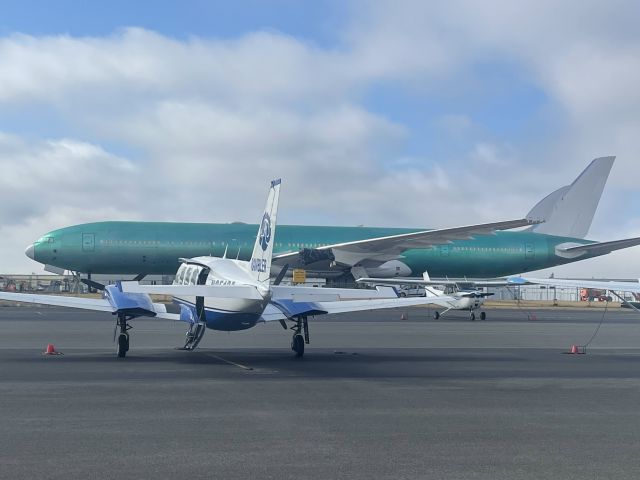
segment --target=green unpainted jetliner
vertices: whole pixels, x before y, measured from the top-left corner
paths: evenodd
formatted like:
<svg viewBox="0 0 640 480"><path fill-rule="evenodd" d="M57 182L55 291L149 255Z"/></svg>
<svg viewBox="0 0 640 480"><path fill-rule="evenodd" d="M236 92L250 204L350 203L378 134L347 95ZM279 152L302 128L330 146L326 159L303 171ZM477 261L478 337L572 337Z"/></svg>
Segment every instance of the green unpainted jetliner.
<svg viewBox="0 0 640 480"><path fill-rule="evenodd" d="M420 229L285 225L279 226L274 246L274 265L304 268L321 276L337 277L358 269L360 273L375 277L418 276L427 270L432 277L495 277L537 270L606 254L616 250L640 244L640 237L601 243L584 239L589 229L615 157L603 157L594 160L573 183L556 190L538 203L526 217L545 221L522 231L498 231L493 234L477 234L477 230L470 229L464 236L452 229L441 230L442 235L428 235L413 237L409 234L426 231ZM208 255L249 260L258 226L239 223L215 224L107 221L66 227L47 233L27 248L26 255L50 269L62 269L89 274L148 275L152 274L173 275L179 266L179 259ZM385 238L399 236L391 248Z"/></svg>

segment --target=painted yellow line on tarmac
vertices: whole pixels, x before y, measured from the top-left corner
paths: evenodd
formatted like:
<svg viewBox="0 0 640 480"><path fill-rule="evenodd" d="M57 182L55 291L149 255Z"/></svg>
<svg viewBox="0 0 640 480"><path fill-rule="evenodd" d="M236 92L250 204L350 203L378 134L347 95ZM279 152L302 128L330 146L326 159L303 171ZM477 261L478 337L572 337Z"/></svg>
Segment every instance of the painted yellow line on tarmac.
<svg viewBox="0 0 640 480"><path fill-rule="evenodd" d="M223 362L240 368L248 371L252 371L255 370L251 367L225 359L225 358L209 353L205 353L205 355L214 358Z"/></svg>

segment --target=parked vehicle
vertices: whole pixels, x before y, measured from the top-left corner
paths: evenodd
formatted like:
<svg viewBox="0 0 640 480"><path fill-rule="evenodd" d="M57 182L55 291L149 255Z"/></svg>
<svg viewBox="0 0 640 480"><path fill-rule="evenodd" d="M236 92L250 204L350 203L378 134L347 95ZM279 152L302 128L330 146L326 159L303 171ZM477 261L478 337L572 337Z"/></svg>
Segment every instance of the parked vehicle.
<svg viewBox="0 0 640 480"><path fill-rule="evenodd" d="M419 297L425 297L426 295L425 288L421 286L402 286L397 289L398 295L401 297L412 297L410 296Z"/></svg>
<svg viewBox="0 0 640 480"><path fill-rule="evenodd" d="M584 288L580 290L580 301L587 301L592 302L590 301L611 302L613 297L607 295L607 291L598 289L588 288Z"/></svg>

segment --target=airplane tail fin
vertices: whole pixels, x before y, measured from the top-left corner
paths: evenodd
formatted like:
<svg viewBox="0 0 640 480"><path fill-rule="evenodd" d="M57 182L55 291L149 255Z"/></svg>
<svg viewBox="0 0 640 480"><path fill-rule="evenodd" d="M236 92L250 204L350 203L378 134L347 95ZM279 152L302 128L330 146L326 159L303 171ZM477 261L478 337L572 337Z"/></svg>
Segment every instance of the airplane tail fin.
<svg viewBox="0 0 640 480"><path fill-rule="evenodd" d="M426 283L424 286L426 297L433 298L433 297L437 297L442 295L442 291L440 291L432 286L428 283ZM431 280L427 270L426 272L426 269L423 273L423 279L425 282L430 282Z"/></svg>
<svg viewBox="0 0 640 480"><path fill-rule="evenodd" d="M264 212L260 224L250 262L250 270L255 279L259 282L265 283L269 282L270 273L276 229L279 195L281 183L281 179L276 179L271 182L270 188Z"/></svg>
<svg viewBox="0 0 640 480"><path fill-rule="evenodd" d="M585 238L588 232L601 197L611 169L615 160L615 156L595 158L572 184L560 188L549 194L534 206L527 216L528 219L544 220L544 222L533 226L529 230L539 233L577 238Z"/></svg>

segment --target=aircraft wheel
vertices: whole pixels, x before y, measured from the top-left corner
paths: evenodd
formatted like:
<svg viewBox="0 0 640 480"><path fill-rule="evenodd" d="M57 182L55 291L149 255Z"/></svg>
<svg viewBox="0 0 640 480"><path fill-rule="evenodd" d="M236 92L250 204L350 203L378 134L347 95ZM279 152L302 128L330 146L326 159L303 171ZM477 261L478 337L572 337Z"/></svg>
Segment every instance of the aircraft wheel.
<svg viewBox="0 0 640 480"><path fill-rule="evenodd" d="M129 349L129 335L126 333L122 333L118 336L118 340L117 351L118 357L123 358L125 357L127 352Z"/></svg>
<svg viewBox="0 0 640 480"><path fill-rule="evenodd" d="M470 319L471 321L475 321L475 313L472 312L470 315Z"/></svg>
<svg viewBox="0 0 640 480"><path fill-rule="evenodd" d="M291 347L294 352L296 353L296 357L301 357L304 355L305 343L303 335L299 334L293 335Z"/></svg>
<svg viewBox="0 0 640 480"><path fill-rule="evenodd" d="M486 320L486 314L484 311L480 313L480 319L482 320Z"/></svg>
<svg viewBox="0 0 640 480"><path fill-rule="evenodd" d="M434 311L434 314L433 315L434 319L438 320L440 316L440 313L438 311Z"/></svg>

